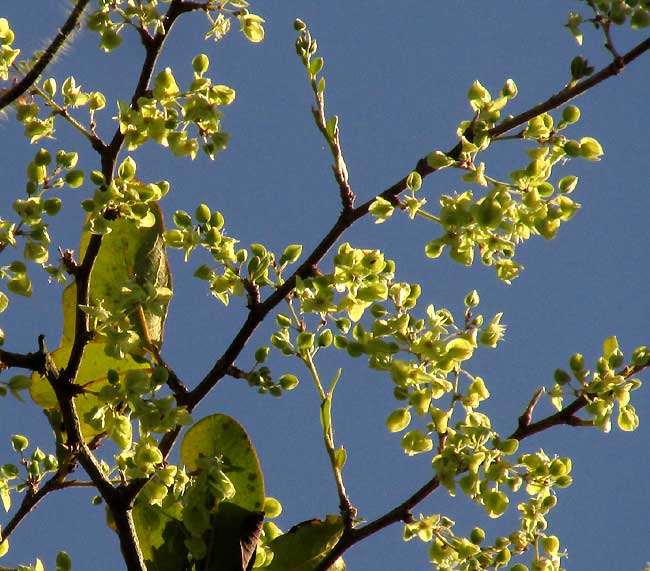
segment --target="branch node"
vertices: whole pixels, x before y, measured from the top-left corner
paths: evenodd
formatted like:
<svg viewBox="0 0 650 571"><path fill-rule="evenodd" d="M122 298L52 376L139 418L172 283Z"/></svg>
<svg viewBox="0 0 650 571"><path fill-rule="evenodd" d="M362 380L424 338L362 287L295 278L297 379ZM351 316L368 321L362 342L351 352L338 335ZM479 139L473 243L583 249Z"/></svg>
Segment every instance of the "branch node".
<svg viewBox="0 0 650 571"><path fill-rule="evenodd" d="M593 421L588 419L583 419L575 415L570 415L566 420L566 424L570 426L583 427L593 427L594 425Z"/></svg>
<svg viewBox="0 0 650 571"><path fill-rule="evenodd" d="M226 372L226 374L234 378L241 379L245 379L247 376L245 372L237 367L233 364L228 366Z"/></svg>
<svg viewBox="0 0 650 571"><path fill-rule="evenodd" d="M406 510L403 517L401 521L406 524L413 523L415 520L411 510Z"/></svg>
<svg viewBox="0 0 650 571"><path fill-rule="evenodd" d="M69 275L74 276L78 271L79 265L74 257L74 251L69 249L63 250L59 247L59 251L60 259L65 269Z"/></svg>
<svg viewBox="0 0 650 571"><path fill-rule="evenodd" d="M249 310L253 310L257 308L261 303L260 291L258 286L247 278L242 280L244 288L247 293L247 307Z"/></svg>

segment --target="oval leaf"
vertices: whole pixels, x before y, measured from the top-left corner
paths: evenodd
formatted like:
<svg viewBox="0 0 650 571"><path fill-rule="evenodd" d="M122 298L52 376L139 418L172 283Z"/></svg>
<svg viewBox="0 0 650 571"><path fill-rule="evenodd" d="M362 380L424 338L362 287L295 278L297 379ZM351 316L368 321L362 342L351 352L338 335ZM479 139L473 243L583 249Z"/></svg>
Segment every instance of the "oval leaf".
<svg viewBox="0 0 650 571"><path fill-rule="evenodd" d="M273 551L274 557L267 571L310 571L316 569L320 561L329 553L339 540L344 530L344 525L340 516L328 515L324 521L316 519L307 521L294 526L289 532L278 537L271 542L270 546ZM344 571L345 567L344 561L340 558L330 567L330 571Z"/></svg>
<svg viewBox="0 0 650 571"><path fill-rule="evenodd" d="M111 223L112 232L104 236L101 248L91 275L90 294L90 306L103 300L104 307L110 311L119 306L122 295L121 286L130 281L140 285L149 282L157 288L163 287L172 290L171 274L162 235L164 231L162 212L157 204L152 204L151 211L157 220L151 228L138 228L135 222L127 220L118 220ZM101 338L90 342L86 347L77 378L77 384L90 391L97 393L106 382L107 371L114 368L122 378L128 370L149 369L149 363L137 361L128 354L123 360L107 356L104 351L104 343ZM67 365L74 341L76 314L76 286L74 282L64 290L62 298L63 320L63 331L60 345L52 354L53 360L60 369ZM139 306L132 308L129 314L135 329L142 339L148 339L159 348L162 341L164 320L169 302L168 298L155 313ZM47 409L58 408L55 394L46 379L34 372L30 394L36 404ZM83 421L84 414L100 404L94 395L86 393L79 396L76 401L84 436L90 438L100 432ZM81 240L79 258L83 259L91 236L90 232L84 230Z"/></svg>
<svg viewBox="0 0 650 571"><path fill-rule="evenodd" d="M221 457L224 463L224 471L235 487L236 493L230 502L252 512L262 512L265 498L263 477L255 450L245 430L231 417L221 414L215 414L201 420L190 428L183 439L180 449L181 461L190 473L197 469L197 461L200 455L207 457Z"/></svg>

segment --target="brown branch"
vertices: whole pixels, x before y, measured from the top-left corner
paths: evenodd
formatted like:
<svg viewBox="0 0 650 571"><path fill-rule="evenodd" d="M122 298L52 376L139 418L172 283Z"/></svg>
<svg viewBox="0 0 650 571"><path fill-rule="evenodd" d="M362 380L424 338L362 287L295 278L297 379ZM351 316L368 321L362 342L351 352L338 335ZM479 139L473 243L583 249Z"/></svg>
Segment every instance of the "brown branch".
<svg viewBox="0 0 650 571"><path fill-rule="evenodd" d="M172 0L168 10L163 19L163 30L152 36L140 29L140 36L146 53L137 84L131 99L131 107L137 110L139 106L138 100L146 94L159 56L162 50L165 41L178 17L187 12L206 9L206 4L198 2L185 2L181 0ZM104 175L108 169L112 174L115 161L124 141L126 134L120 132L119 127L115 132L111 142L108 146L108 159L103 167Z"/></svg>
<svg viewBox="0 0 650 571"><path fill-rule="evenodd" d="M368 214L374 198L351 210L344 208L334 225L301 266L271 295L263 302L250 311L245 322L227 349L199 384L187 396L182 402L191 411L227 373L228 367L232 365L257 327L270 311L286 297L294 289L297 277L305 278L311 276L318 264L348 228L358 220ZM621 66L631 62L650 49L650 37L622 56L621 63L614 62L599 72L571 87L565 88L542 103L502 123L491 130L490 135L494 137L505 133L525 123L537 115L558 107L623 70ZM406 176L379 194L382 198L392 201L406 189ZM427 165L426 157L417 162L415 170L424 178L436 171ZM462 148L460 142L445 154L453 158L459 158Z"/></svg>
<svg viewBox="0 0 650 571"><path fill-rule="evenodd" d="M0 370L13 367L27 369L33 371L38 371L42 369L44 365L43 356L40 351L23 354L10 352L0 349Z"/></svg>
<svg viewBox="0 0 650 571"><path fill-rule="evenodd" d="M332 135L329 134L327 128L327 121L325 116L324 99L323 93L318 91L316 84L316 80L312 80L312 87L314 91L318 107L312 107L312 114L319 130L325 139L329 147L334 160L331 168L338 185L341 202L344 210L352 210L354 207L354 202L356 197L349 183L347 169L343 156L340 140L340 134L338 124L334 127Z"/></svg>
<svg viewBox="0 0 650 571"><path fill-rule="evenodd" d="M554 426L563 425L577 426L581 424L576 421L576 413L588 404L588 400L583 396L578 397L568 405L556 413L534 423L522 424L521 419L518 428L507 438L512 439L516 439L520 441L532 435L543 431Z"/></svg>
<svg viewBox="0 0 650 571"><path fill-rule="evenodd" d="M538 403L543 393L545 392L544 387L540 387L534 394L528 405L525 410L519 418L518 423L521 428L529 426L531 422L534 409Z"/></svg>
<svg viewBox="0 0 650 571"><path fill-rule="evenodd" d="M10 104L28 91L52 60L77 25L80 18L90 0L78 0L66 21L50 44L27 74L18 82L0 96L0 109L2 109Z"/></svg>
<svg viewBox="0 0 650 571"><path fill-rule="evenodd" d="M401 522L408 523L413 520L411 510L438 488L440 483L437 477L433 477L407 499L397 506L376 519L358 528L347 529L335 546L317 566L315 571L325 571L352 546L387 527L395 523Z"/></svg>
<svg viewBox="0 0 650 571"><path fill-rule="evenodd" d="M60 467L44 485L34 492L27 492L20 506L9 522L2 528L2 540L7 539L27 515L32 512L44 497L50 493L59 490L71 487L78 487L77 481L65 481L64 479L68 473L72 471L71 466L67 465Z"/></svg>
<svg viewBox="0 0 650 571"><path fill-rule="evenodd" d="M48 370L55 378L58 374L58 371L46 348L44 335L39 335L38 340L39 351L24 354L16 353L0 350L0 371L12 367L22 368L37 372L42 375L46 375Z"/></svg>
<svg viewBox="0 0 650 571"><path fill-rule="evenodd" d="M91 339L89 316L80 307L89 305L90 286L91 274L102 243L102 235L92 235L89 240L88 245L81 265L77 267L74 275L76 291L75 331L73 344L68 362L59 380L61 384L73 383L76 379L86 346Z"/></svg>
<svg viewBox="0 0 650 571"><path fill-rule="evenodd" d="M650 38L647 38L629 51L619 59L615 60L598 72L574 85L567 86L540 104L536 105L516 116L504 121L490 130L490 137L494 138L504 134L526 123L531 119L541 114L554 109L570 101L590 89L621 72L627 64L632 62L650 49ZM406 177L382 192L379 196L392 202L394 198L406 189ZM426 157L417 162L415 169L423 178L436 171L427 165ZM444 154L454 159L458 159L462 150L461 142ZM354 210L364 216L376 198L372 198Z"/></svg>
<svg viewBox="0 0 650 571"><path fill-rule="evenodd" d="M555 426L564 425L583 427L594 426L591 420L581 418L575 415L590 402L584 393L577 397L568 405L557 412L531 424L532 411L531 404L533 409L541 394L538 390L525 411L519 419L518 427L508 438L521 440ZM649 367L650 363L645 365L630 365L621 370L617 374L627 379L636 374Z"/></svg>
<svg viewBox="0 0 650 571"><path fill-rule="evenodd" d="M402 522L408 523L412 518L411 510L439 487L440 483L437 477L434 477L406 500L380 517L359 528L346 530L332 550L316 567L316 571L325 571L353 545L395 523ZM518 421L519 427L507 438L513 438L520 441L528 437L558 425L580 426L594 426L591 421L579 417L575 414L589 403L585 396L579 396L562 410L539 421L531 424L531 416L544 391L541 387L534 394ZM628 366L618 373L627 379L650 366L646 365Z"/></svg>
<svg viewBox="0 0 650 571"><path fill-rule="evenodd" d="M146 571L146 566L137 535L133 518L132 507L132 500L125 494L125 487L116 489L120 492L118 501L109 504L115 523L120 543L121 551L128 571Z"/></svg>

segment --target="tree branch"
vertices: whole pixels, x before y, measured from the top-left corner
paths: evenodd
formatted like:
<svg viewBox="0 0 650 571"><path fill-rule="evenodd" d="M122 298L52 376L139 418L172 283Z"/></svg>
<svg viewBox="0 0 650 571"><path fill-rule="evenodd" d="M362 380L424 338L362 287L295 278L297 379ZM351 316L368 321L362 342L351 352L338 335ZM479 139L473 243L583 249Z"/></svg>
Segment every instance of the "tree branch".
<svg viewBox="0 0 650 571"><path fill-rule="evenodd" d="M0 109L4 108L28 91L52 60L63 45L76 26L84 10L89 2L89 0L78 0L63 26L61 28L51 43L31 69L21 80L0 96Z"/></svg>
<svg viewBox="0 0 650 571"><path fill-rule="evenodd" d="M348 228L368 213L374 198L351 210L344 208L334 225L301 266L272 294L263 302L250 311L245 322L227 349L199 384L187 396L182 402L191 411L227 373L228 367L232 365L257 327L270 311L294 289L297 277L306 278L313 275L318 264ZM516 128L536 116L559 106L567 102L609 78L621 72L624 65L630 63L650 49L650 37L626 53L619 62L615 61L594 75L570 87L565 88L545 101L514 117L505 121L491 130L490 135L495 137ZM392 201L407 188L406 183L406 176L378 195L387 200ZM436 171L428 166L425 156L417 162L415 169L423 178ZM460 142L446 153L450 157L459 158L462 148Z"/></svg>
<svg viewBox="0 0 650 571"><path fill-rule="evenodd" d="M505 133L541 114L556 108L566 103L606 80L622 72L625 66L633 61L650 49L650 38L647 38L622 56L614 60L607 66L596 73L586 78L574 85L569 85L543 102L516 116L502 122L490 131L490 136L495 137Z"/></svg>
<svg viewBox="0 0 650 571"><path fill-rule="evenodd" d="M317 566L315 571L325 571L352 546L387 527L395 523L402 522L407 523L413 520L411 510L439 487L440 483L437 477L433 477L407 499L397 506L378 518L358 528L348 529L344 532L337 544Z"/></svg>
<svg viewBox="0 0 650 571"><path fill-rule="evenodd" d="M622 56L619 60L615 60L600 71L574 85L569 85L539 104L534 106L518 115L504 121L490 130L490 137L495 138L516 128L526 123L532 118L556 108L566 103L599 84L623 71L624 66L632 62L650 49L650 38L647 38ZM392 202L398 195L406 189L407 178L405 177L382 192L379 196ZM414 170L424 178L436 171L427 165L426 156L418 161ZM444 154L454 159L458 159L463 149L460 142ZM373 198L356 208L355 212L361 217L367 213L375 198Z"/></svg>
<svg viewBox="0 0 650 571"><path fill-rule="evenodd" d="M76 299L77 305L74 340L67 366L60 375L47 370L45 375L53 388L60 408L67 437L66 446L83 467L106 502L114 519L124 560L129 571L145 571L146 568L132 517L132 505L138 487L114 486L102 469L100 464L85 441L75 403L75 397L81 388L75 383L86 346L90 340L89 318L79 307L89 303L91 273L102 243L102 235L91 235L82 263L75 269ZM145 45L146 55L132 99L132 106L137 109L138 99L146 93L158 57L168 34L177 18L183 13L198 9L201 5L180 0L173 0L163 20L163 30L149 40L142 36ZM97 149L101 158L102 172L107 182L112 179L115 165L125 137L118 129L109 145Z"/></svg>
<svg viewBox="0 0 650 571"><path fill-rule="evenodd" d="M39 351L25 354L15 353L3 350L0 349L0 370L13 367L21 368L33 371L41 371L44 365L43 356Z"/></svg>
<svg viewBox="0 0 650 571"><path fill-rule="evenodd" d="M45 496L54 491L77 486L77 482L73 481L65 481L64 479L68 473L72 471L69 466L61 466L44 485L34 492L27 492L20 506L9 522L2 528L2 540L7 539L23 520L38 504Z"/></svg>
<svg viewBox="0 0 650 571"><path fill-rule="evenodd" d="M582 394L576 398L568 405L556 413L531 424L532 410L542 394L538 390L524 413L519 419L518 427L508 438L516 439L520 441L528 437L543 431L554 426L562 425L577 426L593 426L592 422L581 418L575 415L589 403L588 397ZM627 379L647 368L650 367L650 363L645 365L631 365L626 367L617 374Z"/></svg>
<svg viewBox="0 0 650 571"><path fill-rule="evenodd" d="M139 106L138 100L146 94L159 56L162 50L165 41L178 17L188 12L206 8L205 3L193 2L185 2L181 0L172 0L167 12L163 18L163 30L158 32L153 36L146 35L141 32L140 36L145 49L146 54L137 84L131 99L131 107L137 110ZM112 159L109 171L112 173L113 167L126 135L117 128L108 147L109 151L108 157ZM106 165L103 165L104 169L108 169L108 160Z"/></svg>
<svg viewBox="0 0 650 571"><path fill-rule="evenodd" d="M316 567L316 571L325 571L352 546L383 529L395 523L402 522L408 523L412 517L411 510L439 487L440 482L435 476L403 502L383 515L363 526L345 531L333 549ZM576 413L589 403L588 399L582 394L560 411L532 424L531 419L533 411L544 391L541 387L534 394L518 421L519 426L508 438L516 439L520 441L528 437L558 425L581 426L594 426L591 422L576 416ZM626 366L619 374L627 379L650 366L650 365Z"/></svg>
<svg viewBox="0 0 650 571"><path fill-rule="evenodd" d="M518 428L507 438L516 439L520 441L532 435L543 431L554 426L565 424L575 426L579 424L575 422L575 414L589 403L585 396L578 397L568 405L556 413L536 422L525 424L521 422L521 416Z"/></svg>

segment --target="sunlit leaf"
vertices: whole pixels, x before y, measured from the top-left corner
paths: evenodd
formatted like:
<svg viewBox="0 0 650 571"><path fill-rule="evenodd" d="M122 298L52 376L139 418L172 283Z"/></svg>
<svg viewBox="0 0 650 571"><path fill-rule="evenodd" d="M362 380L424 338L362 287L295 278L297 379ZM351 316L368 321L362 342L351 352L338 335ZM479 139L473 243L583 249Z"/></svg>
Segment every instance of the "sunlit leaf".
<svg viewBox="0 0 650 571"><path fill-rule="evenodd" d="M320 561L327 555L336 544L343 532L344 528L342 520L339 516L330 515L323 521L316 519L307 521L295 526L285 534L278 537L269 545L275 555L267 571L309 571L315 569ZM336 571L342 571L346 568L342 559L338 559L329 569Z"/></svg>
<svg viewBox="0 0 650 571"><path fill-rule="evenodd" d="M90 295L90 306L100 303L110 312L122 306L122 285L129 281L139 284L150 282L156 287L172 288L171 277L162 236L163 230L162 213L157 205L151 205L156 218L156 224L149 228L137 228L135 222L124 220L114 222L113 231L105 236L91 276ZM129 370L150 368L148 363L137 361L128 354L122 360L106 355L104 338L98 336L86 346L77 377L77 384L87 391L96 392L107 382L107 370L114 369L121 377ZM51 355L58 368L67 366L74 342L76 315L76 285L72 284L64 290L62 299L63 331L60 345ZM130 308L129 316L140 339L148 339L156 346L161 345L166 311L169 300L163 303L163 311L156 314L139 305ZM35 403L44 408L57 408L57 402L53 391L46 379L35 373L30 391L31 396ZM82 431L87 438L102 432L83 421L84 414L99 404L94 394L87 392L77 397L76 404L82 423ZM83 232L80 248L80 259L84 257L90 238L90 232Z"/></svg>
<svg viewBox="0 0 650 571"><path fill-rule="evenodd" d="M258 512L263 510L265 495L263 478L256 452L246 432L233 418L222 414L215 414L200 420L189 429L182 441L180 451L181 460L189 472L197 470L197 461L201 454L206 457L220 457L224 464L224 471L235 487L236 493L231 502L251 512Z"/></svg>

